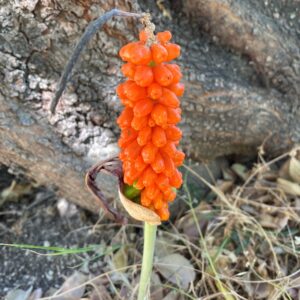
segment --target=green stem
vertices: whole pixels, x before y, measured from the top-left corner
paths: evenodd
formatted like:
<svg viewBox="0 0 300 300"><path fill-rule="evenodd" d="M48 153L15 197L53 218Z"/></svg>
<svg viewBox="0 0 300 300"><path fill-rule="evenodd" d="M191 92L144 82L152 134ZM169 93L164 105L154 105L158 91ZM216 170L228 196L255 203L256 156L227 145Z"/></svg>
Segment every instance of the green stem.
<svg viewBox="0 0 300 300"><path fill-rule="evenodd" d="M143 252L142 267L140 281L138 296L138 300L145 300L150 299L147 297L149 289L152 270L153 264L154 251L156 236L157 226L155 225L151 225L145 221L144 226L144 245Z"/></svg>

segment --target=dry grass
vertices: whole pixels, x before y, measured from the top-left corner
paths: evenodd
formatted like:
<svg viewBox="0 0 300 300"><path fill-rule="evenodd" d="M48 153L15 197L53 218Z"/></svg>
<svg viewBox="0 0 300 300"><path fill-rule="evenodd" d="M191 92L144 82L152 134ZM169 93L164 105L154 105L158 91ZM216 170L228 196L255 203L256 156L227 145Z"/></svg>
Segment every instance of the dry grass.
<svg viewBox="0 0 300 300"><path fill-rule="evenodd" d="M291 191L285 191L277 184L278 178L283 178L294 184L296 179L290 177L288 164L290 155L296 157L297 151L291 153L287 153L267 163L262 159L249 170L240 169L244 172L238 176L230 169L224 171L224 179L218 181L213 186L187 166L184 167L200 181L205 183L214 194L214 201L207 201L203 199L197 207L192 207L193 200L188 186L184 185L184 193L179 201L186 201L190 206L190 210L169 227L160 228L157 242L155 272L161 276L155 276L155 280L151 299L161 299L162 295L168 295L169 299L263 299L298 299L300 286L299 254L300 234L299 220L300 198ZM192 272L197 277L184 289L179 277L177 284L173 279L170 283L166 277L162 276L160 258L175 253L188 259L191 265L185 267L185 272L180 276L189 276ZM129 283L127 287L127 293L133 300L137 287L139 266L133 263L128 269L127 276ZM127 263L140 261L140 252L129 247L127 254L129 258ZM113 299L128 299L122 294L114 293ZM125 229L124 235L128 234ZM126 239L123 235L122 240ZM111 272L120 272L115 270Z"/></svg>
<svg viewBox="0 0 300 300"><path fill-rule="evenodd" d="M277 182L279 177L285 177L290 183L295 182L295 178L291 178L288 167L289 161L279 169L277 163L288 157L288 153L268 163L262 161L244 175L245 181L241 184L236 183L234 177L230 180L221 180L214 187L187 166L188 171L208 186L216 194L216 199L209 203L202 201L198 207L192 209L175 225L178 233L185 237L186 247L189 251L189 255L195 267L200 266L201 275L194 289L195 298L210 299L298 299L300 286L299 253L299 199L292 189L286 192L279 188ZM187 201L192 203L188 187L185 186ZM192 227L197 228L197 232L193 231Z"/></svg>
<svg viewBox="0 0 300 300"><path fill-rule="evenodd" d="M244 166L236 165L225 170L223 178L212 185L186 165L184 169L210 188L211 192L209 199L201 199L196 207L191 206L194 201L189 185L184 184L183 193L177 201L186 201L190 206L190 210L174 222L159 227L151 292L151 300L172 299L176 300L185 299L223 299L227 300L240 299L265 299L269 300L282 299L300 299L300 231L299 222L300 202L297 187L300 191L300 181L297 175L291 162L299 159L299 151L295 150L266 163L261 156L256 165L248 169ZM101 300L122 299L134 299L137 292L139 278L142 244L141 225L131 224L120 228L116 225L115 236L110 240L111 245L122 244L121 248L105 257L106 265L97 277L90 275L90 279L72 287L73 292L85 286L85 299ZM96 224L92 230L101 231L113 224ZM66 295L71 292L62 289L55 295ZM165 259L171 255L172 263ZM52 296L41 299L56 299ZM286 181L282 187L281 178Z"/></svg>

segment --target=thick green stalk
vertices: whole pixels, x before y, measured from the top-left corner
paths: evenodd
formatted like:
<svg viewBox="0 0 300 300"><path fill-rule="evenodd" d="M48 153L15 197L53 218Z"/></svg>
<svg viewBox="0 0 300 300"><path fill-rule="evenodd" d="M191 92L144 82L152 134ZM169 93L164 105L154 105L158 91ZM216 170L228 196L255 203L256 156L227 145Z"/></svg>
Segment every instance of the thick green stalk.
<svg viewBox="0 0 300 300"><path fill-rule="evenodd" d="M153 264L154 250L156 237L157 225L151 225L145 221L144 226L144 243L143 252L142 267L140 281L138 296L138 300L148 300L149 298L147 297L150 285L150 282Z"/></svg>

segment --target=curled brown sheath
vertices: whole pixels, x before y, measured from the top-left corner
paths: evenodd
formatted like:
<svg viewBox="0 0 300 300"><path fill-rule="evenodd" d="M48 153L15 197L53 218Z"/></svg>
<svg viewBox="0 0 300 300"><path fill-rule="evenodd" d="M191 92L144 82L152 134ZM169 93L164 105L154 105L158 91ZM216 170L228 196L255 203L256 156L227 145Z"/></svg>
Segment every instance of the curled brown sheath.
<svg viewBox="0 0 300 300"><path fill-rule="evenodd" d="M123 186L123 173L121 161L116 156L99 163L90 168L86 175L85 180L86 184L88 188L100 203L101 206L109 218L113 220L118 223L125 224L127 223L127 218L121 214L115 209L110 206L109 203L99 187L97 186L96 181L97 175L102 172L106 174L112 175L118 178L118 183L121 190Z"/></svg>

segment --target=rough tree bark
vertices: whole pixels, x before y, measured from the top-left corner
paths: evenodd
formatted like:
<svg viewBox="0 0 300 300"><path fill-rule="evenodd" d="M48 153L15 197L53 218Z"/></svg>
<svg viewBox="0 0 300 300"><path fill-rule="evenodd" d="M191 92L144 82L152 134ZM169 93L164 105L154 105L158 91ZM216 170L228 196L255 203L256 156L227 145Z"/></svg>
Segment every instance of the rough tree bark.
<svg viewBox="0 0 300 300"><path fill-rule="evenodd" d="M182 147L189 157L199 161L207 161L223 155L234 154L253 155L261 144L268 155L273 156L285 151L300 141L300 96L299 5L298 0L250 1L210 0L165 1L161 4L154 1L130 0L105 1L101 0L21 0L17 1L1 0L0 11L0 162L8 165L17 164L39 183L56 186L60 194L93 211L98 207L84 187L83 180L85 170L94 163L118 152L117 143L118 130L115 125L115 120L121 108L114 91L116 85L122 79L119 69L121 63L117 54L120 47L137 36L139 24L135 19L114 19L107 24L88 45L73 73L72 79L60 102L55 117L49 113L49 105L64 66L71 54L74 45L90 21L114 7L128 11L140 12L149 10L152 14L158 30L171 29L176 42L182 46L182 56L179 61L183 69L186 91L182 100L183 120L180 126L184 132Z"/></svg>

